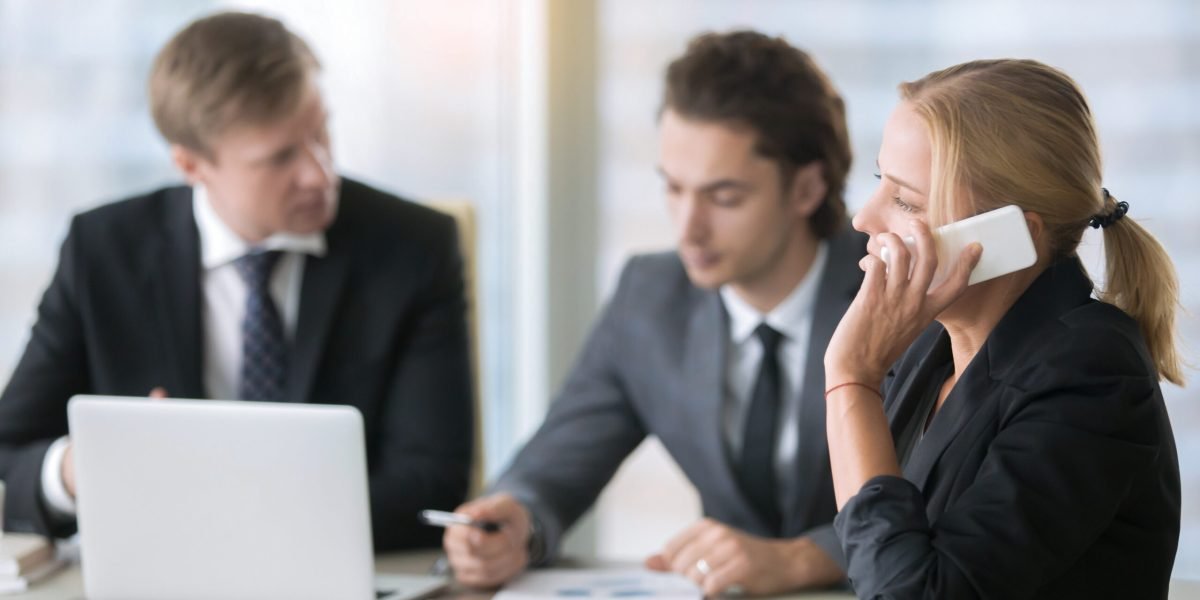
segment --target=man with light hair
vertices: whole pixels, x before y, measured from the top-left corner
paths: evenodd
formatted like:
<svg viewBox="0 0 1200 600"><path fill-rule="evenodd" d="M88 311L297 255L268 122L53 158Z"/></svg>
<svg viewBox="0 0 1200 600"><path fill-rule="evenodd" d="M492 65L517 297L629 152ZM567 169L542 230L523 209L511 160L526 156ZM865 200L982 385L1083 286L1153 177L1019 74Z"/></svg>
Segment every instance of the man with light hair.
<svg viewBox="0 0 1200 600"><path fill-rule="evenodd" d="M456 506L466 495L474 435L462 265L453 218L339 175L334 171L326 107L318 84L319 62L306 43L275 19L244 13L219 13L191 23L170 40L155 60L148 84L151 112L187 185L156 190L79 214L71 223L56 272L42 299L27 347L0 400L0 477L8 486L4 527L62 537L76 531L74 459L66 418L66 403L75 394L144 395L352 405L364 418L374 542L378 550L437 544L439 533L417 523L419 509Z"/></svg>

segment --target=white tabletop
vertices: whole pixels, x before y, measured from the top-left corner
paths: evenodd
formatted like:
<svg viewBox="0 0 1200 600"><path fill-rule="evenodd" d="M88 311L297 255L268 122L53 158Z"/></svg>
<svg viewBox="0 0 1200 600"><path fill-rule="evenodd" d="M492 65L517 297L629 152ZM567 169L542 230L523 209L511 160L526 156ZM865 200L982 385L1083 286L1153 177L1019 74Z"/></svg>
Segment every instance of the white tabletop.
<svg viewBox="0 0 1200 600"><path fill-rule="evenodd" d="M80 600L84 598L81 571L77 563L73 563L47 579L36 584L26 593L0 597L24 600ZM430 572L431 568L442 552L433 550L420 551L388 554L377 556L375 564L377 574L425 574ZM439 597L457 600L489 600L494 593L488 591L478 591L454 586ZM851 597L848 593L826 592L825 593L803 594L794 597L806 600L845 600Z"/></svg>
<svg viewBox="0 0 1200 600"><path fill-rule="evenodd" d="M83 599L83 584L78 564L71 564L46 580L37 584L28 592L3 597L24 600L62 600ZM382 574L427 574L441 553L433 550L420 551L380 555L376 559L376 572ZM1169 600L1200 600L1200 581L1184 580L1172 580ZM487 600L493 596L491 592L469 590L455 586L440 597L458 600ZM788 595L784 598L799 600L845 600L852 597L848 592L827 591Z"/></svg>

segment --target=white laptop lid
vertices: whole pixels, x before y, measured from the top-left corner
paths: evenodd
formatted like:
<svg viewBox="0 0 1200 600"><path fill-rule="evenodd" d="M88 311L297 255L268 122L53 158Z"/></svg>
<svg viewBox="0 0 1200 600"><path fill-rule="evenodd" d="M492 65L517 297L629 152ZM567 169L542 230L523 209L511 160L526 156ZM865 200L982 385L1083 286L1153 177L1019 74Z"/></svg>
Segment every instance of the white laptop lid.
<svg viewBox="0 0 1200 600"><path fill-rule="evenodd" d="M68 407L75 456L83 575L87 596L92 599L359 598L374 598L372 550L362 418L353 407L198 400L162 400L77 396Z"/></svg>

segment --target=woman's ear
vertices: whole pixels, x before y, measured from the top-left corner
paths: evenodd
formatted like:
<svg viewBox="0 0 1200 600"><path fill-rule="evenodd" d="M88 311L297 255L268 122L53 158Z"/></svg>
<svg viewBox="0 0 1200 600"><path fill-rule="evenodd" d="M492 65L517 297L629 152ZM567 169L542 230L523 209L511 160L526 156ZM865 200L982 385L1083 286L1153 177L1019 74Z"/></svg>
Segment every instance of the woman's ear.
<svg viewBox="0 0 1200 600"><path fill-rule="evenodd" d="M1045 239L1045 235L1046 231L1044 222L1041 216L1037 213L1030 211L1024 211L1024 217L1032 239L1036 248L1043 251L1047 246L1049 240Z"/></svg>

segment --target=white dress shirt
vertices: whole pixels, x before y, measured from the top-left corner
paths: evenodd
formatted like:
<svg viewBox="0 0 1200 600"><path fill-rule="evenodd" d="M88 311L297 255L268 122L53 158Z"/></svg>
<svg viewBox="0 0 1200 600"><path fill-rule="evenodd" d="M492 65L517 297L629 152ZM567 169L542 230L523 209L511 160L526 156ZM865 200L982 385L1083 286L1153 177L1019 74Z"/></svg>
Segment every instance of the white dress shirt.
<svg viewBox="0 0 1200 600"><path fill-rule="evenodd" d="M294 334L298 317L305 255L323 257L327 251L324 232L304 235L278 233L254 245L247 243L222 221L213 208L203 186L193 188L193 214L198 230L201 265L203 352L203 381L207 397L218 399L237 399L242 360L241 322L244 316L248 287L233 265L235 260L253 250L279 250L284 252L275 266L270 282L270 292L283 322L285 335L290 340ZM42 471L42 489L48 507L61 517L73 517L76 512L75 501L66 490L61 477L61 467L69 439L64 437L55 441L47 452Z"/></svg>
<svg viewBox="0 0 1200 600"><path fill-rule="evenodd" d="M202 311L204 354L204 385L208 398L236 399L242 364L242 345L241 322L244 317L248 287L236 269L234 261L254 249L283 251L270 279L270 292L283 324L285 336L290 340L294 334L298 316L305 255L325 256L326 248L323 232L306 235L278 233L253 246L245 242L220 219L213 209L202 187L196 187L193 208L199 234L201 255L203 300Z"/></svg>
<svg viewBox="0 0 1200 600"><path fill-rule="evenodd" d="M789 492L796 483L792 481L798 447L800 404L799 391L802 387L817 290L827 263L827 242L820 242L810 270L785 299L765 315L740 298L730 287L722 286L720 294L729 318L729 352L726 359L722 411L723 434L733 457L740 457L753 389L759 373L763 352L762 344L753 331L764 322L783 335L777 351L782 376L775 463L779 493Z"/></svg>

